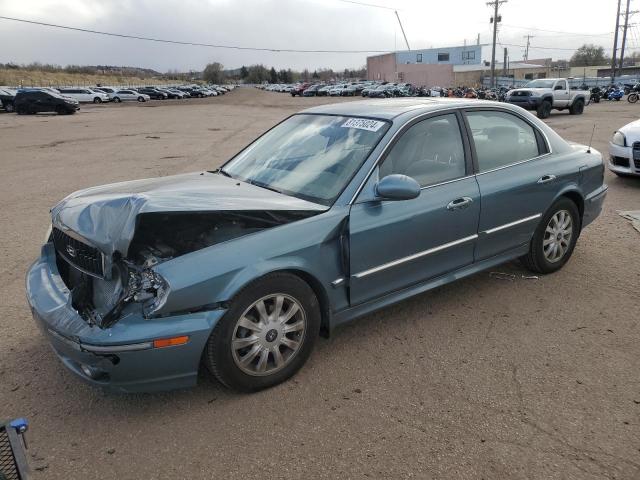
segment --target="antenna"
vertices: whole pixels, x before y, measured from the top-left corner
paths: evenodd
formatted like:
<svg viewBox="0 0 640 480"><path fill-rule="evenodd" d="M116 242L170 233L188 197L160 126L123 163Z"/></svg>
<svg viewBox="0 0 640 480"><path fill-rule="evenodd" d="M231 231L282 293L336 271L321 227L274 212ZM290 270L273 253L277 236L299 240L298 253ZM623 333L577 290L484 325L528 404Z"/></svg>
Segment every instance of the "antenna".
<svg viewBox="0 0 640 480"><path fill-rule="evenodd" d="M586 153L591 153L591 146L596 127L596 124L594 123L592 132L588 147Z"/></svg>

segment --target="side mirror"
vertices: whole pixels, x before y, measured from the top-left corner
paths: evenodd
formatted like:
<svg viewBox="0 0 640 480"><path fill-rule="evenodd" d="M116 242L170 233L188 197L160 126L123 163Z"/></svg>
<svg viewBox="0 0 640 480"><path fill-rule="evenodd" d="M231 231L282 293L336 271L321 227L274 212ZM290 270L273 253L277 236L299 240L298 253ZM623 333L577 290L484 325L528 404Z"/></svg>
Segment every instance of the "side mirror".
<svg viewBox="0 0 640 480"><path fill-rule="evenodd" d="M421 188L418 182L414 179L405 175L397 174L393 174L385 177L376 184L375 191L377 196L383 199L390 200L408 200L416 198L420 195Z"/></svg>

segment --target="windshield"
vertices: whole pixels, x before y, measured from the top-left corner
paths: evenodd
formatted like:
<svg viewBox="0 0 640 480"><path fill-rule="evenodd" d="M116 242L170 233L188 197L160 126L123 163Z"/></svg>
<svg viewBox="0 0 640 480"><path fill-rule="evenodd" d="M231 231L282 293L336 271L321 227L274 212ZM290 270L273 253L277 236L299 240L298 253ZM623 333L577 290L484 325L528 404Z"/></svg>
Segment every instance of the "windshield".
<svg viewBox="0 0 640 480"><path fill-rule="evenodd" d="M556 80L543 80L539 79L528 83L525 86L529 88L553 88L555 81Z"/></svg>
<svg viewBox="0 0 640 480"><path fill-rule="evenodd" d="M230 176L256 185L327 206L332 204L388 129L390 124L384 121L340 116L299 114L292 116L257 140L224 166L222 172Z"/></svg>

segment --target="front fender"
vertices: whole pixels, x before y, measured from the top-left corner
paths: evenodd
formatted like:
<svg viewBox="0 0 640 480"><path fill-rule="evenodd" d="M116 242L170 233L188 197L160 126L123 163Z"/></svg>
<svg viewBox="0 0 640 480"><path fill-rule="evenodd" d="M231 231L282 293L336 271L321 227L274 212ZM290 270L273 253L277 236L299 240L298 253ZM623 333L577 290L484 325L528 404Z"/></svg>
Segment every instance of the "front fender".
<svg viewBox="0 0 640 480"><path fill-rule="evenodd" d="M156 314L165 315L179 311L186 311L205 308L209 305L228 302L248 283L269 273L281 270L298 270L311 276L328 292L333 307L346 306L347 297L343 290L330 288L331 282L345 275L343 271L339 238L348 209L344 207L335 207L327 212L302 220L248 235L193 252L160 264L153 268L168 282L169 292L166 302Z"/></svg>

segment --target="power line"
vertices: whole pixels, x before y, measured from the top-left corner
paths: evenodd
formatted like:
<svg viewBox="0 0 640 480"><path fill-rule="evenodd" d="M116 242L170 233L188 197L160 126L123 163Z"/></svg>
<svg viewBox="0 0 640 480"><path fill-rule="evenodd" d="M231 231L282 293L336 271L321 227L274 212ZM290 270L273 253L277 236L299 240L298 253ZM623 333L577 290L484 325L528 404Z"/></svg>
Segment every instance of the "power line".
<svg viewBox="0 0 640 480"><path fill-rule="evenodd" d="M503 24L503 27L519 29L537 31L545 32L562 34L567 35L572 35L586 37L609 36L615 32L600 33L596 34L590 34L574 32L570 32L555 30L544 29L532 27L527 27L511 25Z"/></svg>
<svg viewBox="0 0 640 480"><path fill-rule="evenodd" d="M355 4L354 5L370 7L384 9L393 11L401 9L399 9L385 6L361 2L353 0L336 0L343 3Z"/></svg>
<svg viewBox="0 0 640 480"><path fill-rule="evenodd" d="M290 53L321 53L344 54L379 53L389 53L389 50L314 50L260 47L251 47L231 45L201 43L157 38L101 31L94 30L35 21L11 17L0 16L0 20L6 20L34 25L49 27L99 35L160 43L226 49L256 51L281 52Z"/></svg>

